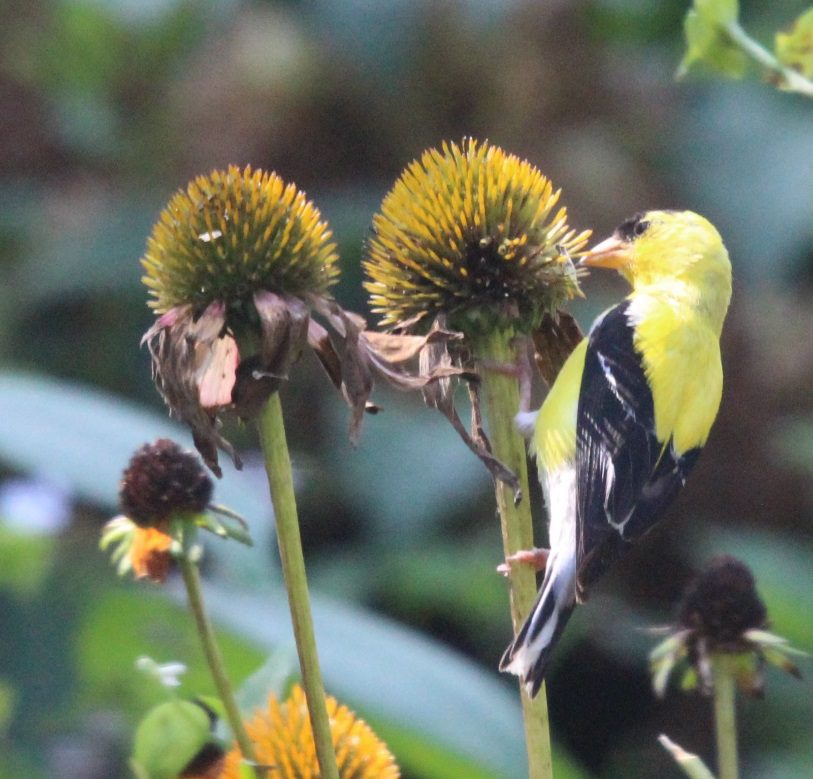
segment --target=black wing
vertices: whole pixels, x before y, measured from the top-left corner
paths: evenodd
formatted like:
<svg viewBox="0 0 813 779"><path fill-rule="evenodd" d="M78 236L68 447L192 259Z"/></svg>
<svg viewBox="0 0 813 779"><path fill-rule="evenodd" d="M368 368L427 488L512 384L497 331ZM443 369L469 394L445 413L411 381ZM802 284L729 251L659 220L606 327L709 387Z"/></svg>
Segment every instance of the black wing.
<svg viewBox="0 0 813 779"><path fill-rule="evenodd" d="M577 427L577 556L577 594L580 602L586 598L588 588L629 545L652 527L683 485L700 452L699 447L677 457L669 441L666 447L656 439L652 395L644 373L641 358L633 344L633 328L628 324L626 302L610 310L594 327L589 335L578 406Z"/></svg>

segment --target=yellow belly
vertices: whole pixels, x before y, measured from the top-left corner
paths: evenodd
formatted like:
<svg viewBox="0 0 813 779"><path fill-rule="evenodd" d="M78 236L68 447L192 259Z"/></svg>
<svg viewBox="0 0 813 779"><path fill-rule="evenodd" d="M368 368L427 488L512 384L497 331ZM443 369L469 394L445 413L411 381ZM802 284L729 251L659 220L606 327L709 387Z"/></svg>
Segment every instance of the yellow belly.
<svg viewBox="0 0 813 779"><path fill-rule="evenodd" d="M541 408L538 416L534 433L533 445L540 469L550 473L575 459L578 400L585 359L586 349L588 341L585 337L577 346L563 366Z"/></svg>

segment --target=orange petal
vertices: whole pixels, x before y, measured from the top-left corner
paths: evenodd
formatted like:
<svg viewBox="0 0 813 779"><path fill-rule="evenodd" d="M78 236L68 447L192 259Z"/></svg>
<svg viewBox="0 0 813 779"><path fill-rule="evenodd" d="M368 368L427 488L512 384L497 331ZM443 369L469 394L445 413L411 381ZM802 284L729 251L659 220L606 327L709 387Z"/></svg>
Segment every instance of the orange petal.
<svg viewBox="0 0 813 779"><path fill-rule="evenodd" d="M144 528L138 527L135 532L130 552L130 559L134 574L138 578L146 578L162 584L166 579L169 570L171 559L169 552L172 542L172 538L156 528Z"/></svg>

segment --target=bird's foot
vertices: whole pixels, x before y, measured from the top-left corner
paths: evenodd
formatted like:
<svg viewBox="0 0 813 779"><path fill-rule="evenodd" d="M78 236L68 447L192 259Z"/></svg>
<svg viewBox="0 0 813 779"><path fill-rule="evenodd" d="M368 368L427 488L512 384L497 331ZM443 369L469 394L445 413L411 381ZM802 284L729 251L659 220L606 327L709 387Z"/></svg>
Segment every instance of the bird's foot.
<svg viewBox="0 0 813 779"><path fill-rule="evenodd" d="M543 571L545 570L550 551L549 549L538 548L534 548L529 550L521 550L513 554L506 557L505 562L497 566L497 571L504 576L509 576L511 571L511 567L514 563L533 566L536 571Z"/></svg>

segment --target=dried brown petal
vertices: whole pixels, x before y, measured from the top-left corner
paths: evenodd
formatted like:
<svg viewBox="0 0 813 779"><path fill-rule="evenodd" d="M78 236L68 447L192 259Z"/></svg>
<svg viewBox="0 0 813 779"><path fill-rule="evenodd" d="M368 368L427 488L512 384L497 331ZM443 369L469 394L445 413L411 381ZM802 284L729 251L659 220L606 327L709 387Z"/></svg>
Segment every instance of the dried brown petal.
<svg viewBox="0 0 813 779"><path fill-rule="evenodd" d="M351 410L350 437L353 443L358 442L363 414L368 408L368 400L372 390L373 382L370 364L362 345L361 336L365 326L364 320L359 316L346 311L333 301L325 298L313 298L312 306L329 324L337 336L334 349L341 372L341 380L340 389ZM369 404L370 410L377 409L374 405Z"/></svg>
<svg viewBox="0 0 813 779"><path fill-rule="evenodd" d="M322 365L331 381L337 390L341 390L342 378L341 362L327 331L324 327L310 318L308 325L308 332L307 337L309 345Z"/></svg>
<svg viewBox="0 0 813 779"><path fill-rule="evenodd" d="M309 312L307 306L300 299L286 295L280 295L267 291L261 291L254 294L255 308L260 320L262 335L259 356L262 371L275 378L287 379L291 365L298 360L306 343L309 319Z"/></svg>
<svg viewBox="0 0 813 779"><path fill-rule="evenodd" d="M424 376L432 376L438 379L426 385L422 391L425 403L438 409L447 419L466 445L483 463L495 479L499 479L514 491L514 500L518 501L521 497L519 481L516 475L491 454L490 444L483 429L477 385L478 377L474 374L454 365L448 346L449 339L435 338L429 337L425 348L420 353L420 373ZM454 391L456 387L452 380L454 376L467 380L472 412L472 432L468 431L459 416L454 404ZM437 317L430 331L430 337L434 333L445 333L445 319L442 315Z"/></svg>
<svg viewBox="0 0 813 779"><path fill-rule="evenodd" d="M242 418L252 418L258 414L271 394L277 390L282 380L287 380L292 364L298 360L307 341L309 314L308 308L300 299L267 291L261 291L254 294L253 301L260 324L260 341L258 353L243 360L237 371L235 384L231 398L233 410Z"/></svg>
<svg viewBox="0 0 813 779"><path fill-rule="evenodd" d="M208 306L200 316L195 317L189 305L175 308L162 315L144 335L141 342L147 344L152 360L154 380L167 406L192 429L194 443L206 463L217 476L222 475L218 464L217 447L221 448L231 456L236 467L240 468L242 464L231 444L218 433L217 413L231 403L231 394L237 379L236 369L239 361L239 353L234 338L225 331L226 320L225 307L217 301Z"/></svg>

